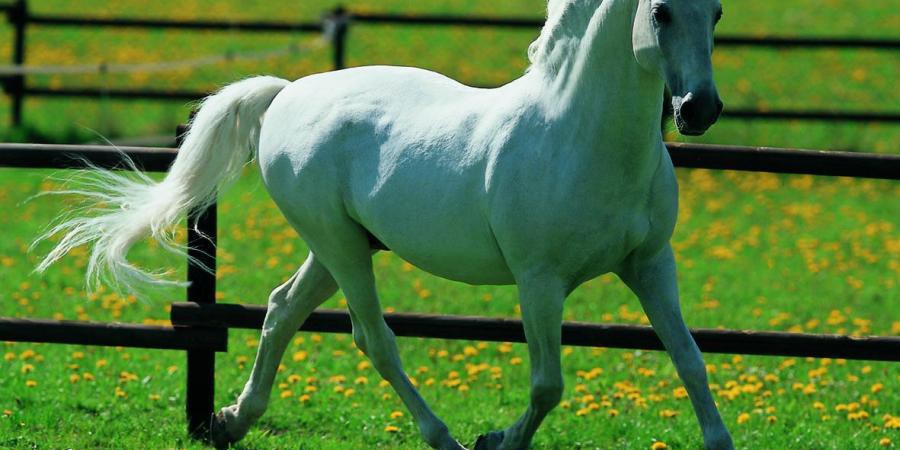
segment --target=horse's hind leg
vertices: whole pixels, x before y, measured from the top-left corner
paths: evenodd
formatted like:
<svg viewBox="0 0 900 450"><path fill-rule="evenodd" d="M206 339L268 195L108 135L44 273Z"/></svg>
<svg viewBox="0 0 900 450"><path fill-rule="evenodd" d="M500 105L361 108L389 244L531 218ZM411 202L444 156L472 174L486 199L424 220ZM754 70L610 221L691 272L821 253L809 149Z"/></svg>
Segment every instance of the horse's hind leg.
<svg viewBox="0 0 900 450"><path fill-rule="evenodd" d="M388 381L408 408L417 424L424 439L431 447L441 450L466 450L452 438L447 427L432 411L416 390L403 370L394 334L384 321L380 304L376 291L369 244L365 232L357 224L348 220L342 223L330 223L328 231L321 233L311 233L307 231L305 235L336 280L347 300L353 323L353 335L355 343L369 358L380 375Z"/></svg>
<svg viewBox="0 0 900 450"><path fill-rule="evenodd" d="M236 404L224 408L217 414L210 430L212 443L218 448L222 448L243 438L251 426L265 411L279 363L289 342L300 326L313 311L317 307L337 291L336 282L312 252L309 257L297 273L271 293L256 358L250 378L239 397Z"/></svg>
<svg viewBox="0 0 900 450"><path fill-rule="evenodd" d="M644 261L634 261L625 269L619 275L638 297L656 333L666 348L687 391L701 427L706 447L710 450L734 450L731 438L721 418L709 389L705 365L699 350L683 320L679 305L674 256L669 246L657 255Z"/></svg>

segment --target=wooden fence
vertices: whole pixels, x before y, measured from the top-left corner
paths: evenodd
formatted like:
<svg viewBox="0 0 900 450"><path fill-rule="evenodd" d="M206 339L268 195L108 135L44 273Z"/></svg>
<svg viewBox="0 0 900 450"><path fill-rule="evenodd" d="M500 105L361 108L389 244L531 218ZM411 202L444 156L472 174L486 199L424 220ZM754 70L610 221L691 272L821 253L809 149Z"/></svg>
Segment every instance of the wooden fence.
<svg viewBox="0 0 900 450"><path fill-rule="evenodd" d="M261 328L265 307L215 304L215 276L202 270L202 266L188 262L187 277L191 284L187 291L186 302L174 303L171 309L171 326L0 318L0 341L15 341L167 349L187 351L186 409L189 432L196 436L206 430L213 410L215 352L227 351L227 328ZM675 165L681 167L900 180L900 156L749 147L669 144L668 149ZM700 329L691 332L704 352L900 361L900 337L869 337L771 332ZM177 155L177 149L125 147L118 151L109 147L24 144L0 144L0 168L83 168L85 161L102 168L123 168L121 153L125 153L144 171L165 171ZM521 321L508 319L401 314L388 314L385 319L397 336L494 341L525 342ZM563 327L563 343L567 345L662 350L662 345L651 328L646 326L575 323L566 322ZM189 221L198 225L188 227L189 254L208 267L216 269L215 244L217 233L216 209L214 205L203 211L191 211ZM316 311L300 329L311 331L349 333L351 329L349 314L342 311Z"/></svg>
<svg viewBox="0 0 900 450"><path fill-rule="evenodd" d="M14 31L14 45L11 57L13 65L23 65L26 60L28 26L55 27L107 27L141 29L204 30L238 32L295 33L321 33L326 30L330 31L332 50L332 65L336 70L346 67L346 50L351 27L369 25L496 28L538 30L543 24L543 19L478 17L453 15L415 15L351 12L340 7L322 16L322 20L316 22L233 21L108 18L33 13L29 10L27 0L18 0L0 7ZM109 89L98 87L57 88L28 85L25 75L13 75L0 79L0 84L13 101L11 119L14 126L21 125L23 116L23 102L28 97L48 97L138 99L184 101L200 99L209 93L186 91L150 89ZM831 49L837 48L888 51L900 51L900 39L841 38L837 37L805 37L720 35L716 38L718 47L731 47ZM900 123L900 111L838 111L818 109L795 110L781 109L727 108L722 118L749 120L799 120Z"/></svg>

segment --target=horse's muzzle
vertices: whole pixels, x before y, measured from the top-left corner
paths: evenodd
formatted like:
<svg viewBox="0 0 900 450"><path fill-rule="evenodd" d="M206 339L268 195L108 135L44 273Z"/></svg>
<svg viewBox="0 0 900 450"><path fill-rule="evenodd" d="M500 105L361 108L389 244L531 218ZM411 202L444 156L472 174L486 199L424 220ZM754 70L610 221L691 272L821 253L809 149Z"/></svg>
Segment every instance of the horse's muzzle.
<svg viewBox="0 0 900 450"><path fill-rule="evenodd" d="M673 96L672 103L676 126L681 134L692 136L698 136L704 134L719 118L724 106L715 88L713 87L689 92L682 96Z"/></svg>

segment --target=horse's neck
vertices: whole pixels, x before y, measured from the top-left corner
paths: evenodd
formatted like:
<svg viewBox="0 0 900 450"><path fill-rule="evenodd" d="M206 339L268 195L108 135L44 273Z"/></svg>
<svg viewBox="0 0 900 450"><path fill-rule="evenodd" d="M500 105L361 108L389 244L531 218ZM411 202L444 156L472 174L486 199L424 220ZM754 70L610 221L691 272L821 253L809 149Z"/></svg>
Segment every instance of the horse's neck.
<svg viewBox="0 0 900 450"><path fill-rule="evenodd" d="M632 50L632 29L637 0L604 0L591 19L579 49L567 59L556 74L545 79L545 103L561 124L571 133L574 126L589 142L582 146L588 152L601 153L604 160L640 171L649 166L655 168L658 148L661 138L659 123L662 112L663 81L656 75L648 73L638 65Z"/></svg>

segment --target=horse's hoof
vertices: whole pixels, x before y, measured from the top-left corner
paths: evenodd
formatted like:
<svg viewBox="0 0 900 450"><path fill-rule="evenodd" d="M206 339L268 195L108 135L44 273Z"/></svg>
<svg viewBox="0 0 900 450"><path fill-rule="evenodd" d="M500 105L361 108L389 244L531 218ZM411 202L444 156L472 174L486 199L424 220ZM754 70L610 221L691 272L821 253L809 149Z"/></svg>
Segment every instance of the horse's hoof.
<svg viewBox="0 0 900 450"><path fill-rule="evenodd" d="M503 431L493 431L486 434L479 436L474 446L473 450L498 450L503 441L504 433Z"/></svg>
<svg viewBox="0 0 900 450"><path fill-rule="evenodd" d="M228 432L226 424L228 420L223 409L214 415L211 420L208 438L208 442L215 448L218 450L227 450L233 444L240 439L230 435Z"/></svg>

